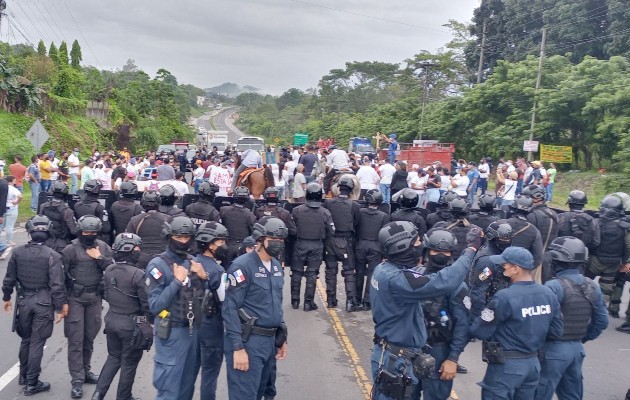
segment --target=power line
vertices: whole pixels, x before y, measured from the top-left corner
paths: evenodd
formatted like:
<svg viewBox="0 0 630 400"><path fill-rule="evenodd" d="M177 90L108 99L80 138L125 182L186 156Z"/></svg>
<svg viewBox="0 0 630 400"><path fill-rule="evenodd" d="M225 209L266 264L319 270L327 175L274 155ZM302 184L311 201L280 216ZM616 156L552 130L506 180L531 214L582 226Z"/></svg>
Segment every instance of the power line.
<svg viewBox="0 0 630 400"><path fill-rule="evenodd" d="M70 15L73 21L90 52L94 57L97 63L101 69L102 70L103 68L95 53L93 51L82 31L76 21L72 13L68 7L66 2L67 1L63 0L64 5L66 9Z"/></svg>
<svg viewBox="0 0 630 400"><path fill-rule="evenodd" d="M39 29L36 24L34 24L32 20L28 14L21 5L19 1L17 2L15 2L22 12L27 20L29 21L31 25L35 30L41 39L45 39L44 36Z"/></svg>
<svg viewBox="0 0 630 400"><path fill-rule="evenodd" d="M36 13L34 12L32 7L29 2L23 2L28 5L30 13L30 14L36 22L38 22L39 27L41 28L42 32L44 32L51 42L54 41L54 37L49 33L43 22L40 21L39 16L36 17Z"/></svg>
<svg viewBox="0 0 630 400"><path fill-rule="evenodd" d="M12 19L7 18L9 31L8 29L8 31L13 38L16 39L11 29L12 26L13 28L13 29L17 30L27 42L28 43L32 46L34 46L33 44L23 32L13 23Z"/></svg>
<svg viewBox="0 0 630 400"><path fill-rule="evenodd" d="M28 38L32 38L31 34L25 27L20 20L16 18L13 12L10 12L10 15L13 20L13 25L16 26L16 30L18 28L17 24L21 30L18 30L23 36L28 36ZM24 35L21 31L26 32L26 35ZM32 41L28 40L26 40L30 43Z"/></svg>
<svg viewBox="0 0 630 400"><path fill-rule="evenodd" d="M59 27L59 25L57 24L55 19L52 14L49 10L46 5L46 2L42 2L42 4L45 9L53 22L53 23L63 38L67 40L65 41L68 42L68 41L63 32Z"/></svg>
<svg viewBox="0 0 630 400"><path fill-rule="evenodd" d="M46 23L50 29L57 38L59 41L63 41L63 40L57 33L50 23L48 19L41 10L38 5L37 2L34 2L34 5L40 13L44 19Z"/></svg>
<svg viewBox="0 0 630 400"><path fill-rule="evenodd" d="M382 21L387 22L423 29L444 33L449 33L451 32L439 29L422 26L405 22L388 19L365 14L358 13L341 9L308 2L304 1L296 0L288 0L292 2L311 6L330 10L349 14Z"/></svg>

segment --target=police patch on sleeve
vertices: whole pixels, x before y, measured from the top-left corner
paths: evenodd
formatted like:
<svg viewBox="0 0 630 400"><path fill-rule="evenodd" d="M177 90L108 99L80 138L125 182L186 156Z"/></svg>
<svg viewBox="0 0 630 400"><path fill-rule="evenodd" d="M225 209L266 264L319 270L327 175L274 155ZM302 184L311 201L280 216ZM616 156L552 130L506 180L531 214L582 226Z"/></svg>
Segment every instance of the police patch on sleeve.
<svg viewBox="0 0 630 400"><path fill-rule="evenodd" d="M230 285L233 287L235 287L237 283L235 278L232 274L228 274L228 278L230 282Z"/></svg>
<svg viewBox="0 0 630 400"><path fill-rule="evenodd" d="M161 271L156 267L155 267L150 271L150 275L156 280L159 280L163 275Z"/></svg>
<svg viewBox="0 0 630 400"><path fill-rule="evenodd" d="M494 320L494 311L490 309L486 308L483 310L482 311L480 316L482 320L486 322L490 322Z"/></svg>
<svg viewBox="0 0 630 400"><path fill-rule="evenodd" d="M466 309L469 310L471 309L471 300L469 296L465 296L462 301Z"/></svg>
<svg viewBox="0 0 630 400"><path fill-rule="evenodd" d="M492 274L492 272L490 268L486 267L479 275L478 277L481 282L482 280L482 282L488 279Z"/></svg>
<svg viewBox="0 0 630 400"><path fill-rule="evenodd" d="M147 277L145 281L145 284L147 287L150 286L150 278Z"/></svg>

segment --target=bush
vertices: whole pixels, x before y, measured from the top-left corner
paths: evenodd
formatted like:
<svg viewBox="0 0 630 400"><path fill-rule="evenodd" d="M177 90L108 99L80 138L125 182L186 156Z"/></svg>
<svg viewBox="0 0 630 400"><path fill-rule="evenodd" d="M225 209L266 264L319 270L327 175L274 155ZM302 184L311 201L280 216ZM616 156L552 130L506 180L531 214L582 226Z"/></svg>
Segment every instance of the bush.
<svg viewBox="0 0 630 400"><path fill-rule="evenodd" d="M0 155L8 164L13 163L14 157L17 155L21 155L23 158L23 162L26 166L26 164L30 163L30 157L35 154L35 150L29 141L23 139L17 138L13 138L8 144L2 151Z"/></svg>

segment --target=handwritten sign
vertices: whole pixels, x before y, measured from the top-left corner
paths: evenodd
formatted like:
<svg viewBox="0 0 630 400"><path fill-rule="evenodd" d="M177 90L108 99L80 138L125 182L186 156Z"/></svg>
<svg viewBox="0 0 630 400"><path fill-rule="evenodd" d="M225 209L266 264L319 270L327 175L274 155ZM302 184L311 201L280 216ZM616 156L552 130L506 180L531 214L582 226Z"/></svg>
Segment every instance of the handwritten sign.
<svg viewBox="0 0 630 400"><path fill-rule="evenodd" d="M541 150L540 155L540 160L547 162L562 163L573 163L573 155L572 146L561 146L545 145L540 145Z"/></svg>

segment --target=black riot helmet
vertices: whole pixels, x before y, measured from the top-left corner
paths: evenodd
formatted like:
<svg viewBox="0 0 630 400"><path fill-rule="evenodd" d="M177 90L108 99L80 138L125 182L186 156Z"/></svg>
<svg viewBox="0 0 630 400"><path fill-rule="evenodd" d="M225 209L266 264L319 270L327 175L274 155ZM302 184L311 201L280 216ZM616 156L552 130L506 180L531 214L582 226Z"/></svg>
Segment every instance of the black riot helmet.
<svg viewBox="0 0 630 400"><path fill-rule="evenodd" d="M264 197L267 202L268 203L273 204L277 204L279 200L279 192L278 188L274 187L268 187L264 192Z"/></svg>
<svg viewBox="0 0 630 400"><path fill-rule="evenodd" d="M486 240L494 240L509 241L510 243L514 236L514 231L511 225L504 220L499 220L491 223L486 230L485 234Z"/></svg>
<svg viewBox="0 0 630 400"><path fill-rule="evenodd" d="M286 239L288 235L288 231L286 226L283 221L278 218L271 217L269 218L265 218L260 221L254 225L252 236L254 240L258 241L265 237L281 239Z"/></svg>
<svg viewBox="0 0 630 400"><path fill-rule="evenodd" d="M28 220L25 226L27 231L30 233L37 232L50 232L52 229L52 223L50 219L46 216L42 215L36 215Z"/></svg>
<svg viewBox="0 0 630 400"><path fill-rule="evenodd" d="M461 217L465 216L469 214L469 203L465 200L460 198L456 198L451 201L448 205L448 210L452 215L457 217Z"/></svg>
<svg viewBox="0 0 630 400"><path fill-rule="evenodd" d="M165 206L170 206L174 205L178 193L174 186L169 184L162 186L159 190L159 204Z"/></svg>
<svg viewBox="0 0 630 400"><path fill-rule="evenodd" d="M386 225L379 231L378 240L384 255L388 257L405 252L410 250L415 243L418 237L418 231L416 227L413 223L406 221L396 221Z"/></svg>
<svg viewBox="0 0 630 400"><path fill-rule="evenodd" d="M374 204L378 205L382 204L383 200L383 196L381 192L377 189L371 189L366 192L364 197L366 202L369 204Z"/></svg>
<svg viewBox="0 0 630 400"><path fill-rule="evenodd" d="M158 192L150 190L151 191L145 191L142 196L141 201L141 206L146 210L153 210L158 208L160 196Z"/></svg>
<svg viewBox="0 0 630 400"><path fill-rule="evenodd" d="M102 184L99 180L95 179L91 179L86 182L83 188L85 192L89 195L98 195L103 185Z"/></svg>
<svg viewBox="0 0 630 400"><path fill-rule="evenodd" d="M524 187L521 194L524 196L526 196L536 200L539 199L544 199L546 196L546 192L543 186L533 184L528 186Z"/></svg>
<svg viewBox="0 0 630 400"><path fill-rule="evenodd" d="M448 191L443 193L442 193L438 201L438 205L443 208L447 208L450 202L455 199L459 198L458 194L452 191Z"/></svg>
<svg viewBox="0 0 630 400"><path fill-rule="evenodd" d="M67 183L62 181L55 181L52 186L51 189L54 197L59 198L65 198L65 195L69 193L69 189Z"/></svg>
<svg viewBox="0 0 630 400"><path fill-rule="evenodd" d="M191 219L185 216L178 216L173 218L173 219L170 223L164 222L162 230L162 236L165 238L169 238L173 235L182 236L194 236L196 231L195 230L195 226Z"/></svg>
<svg viewBox="0 0 630 400"><path fill-rule="evenodd" d="M307 206L313 208L317 208L321 206L323 196L322 187L320 184L314 182L308 184L306 190L305 198Z"/></svg>
<svg viewBox="0 0 630 400"><path fill-rule="evenodd" d="M569 263L573 264L575 263L584 264L588 259L588 250L584 243L580 239L570 236L564 236L556 238L552 241L548 248L548 252L552 262Z"/></svg>
<svg viewBox="0 0 630 400"><path fill-rule="evenodd" d="M199 185L198 191L201 198L206 200L213 201L216 194L216 193L220 191L220 190L219 186L214 183L208 182L204 182Z"/></svg>
<svg viewBox="0 0 630 400"><path fill-rule="evenodd" d="M496 204L497 200L496 196L492 194L487 193L482 195L481 195L478 200L479 208L483 210L493 210Z"/></svg>
<svg viewBox="0 0 630 400"><path fill-rule="evenodd" d="M433 228L428 231L424 236L423 243L426 249L439 251L442 252L448 251L452 251L456 248L457 244L457 239L453 233L443 228Z"/></svg>
<svg viewBox="0 0 630 400"><path fill-rule="evenodd" d="M201 224L197 231L195 235L195 241L199 243L205 244L209 244L216 240L220 239L227 240L229 235L227 228L223 225L214 221L209 221Z"/></svg>
<svg viewBox="0 0 630 400"><path fill-rule="evenodd" d="M244 203L249 199L250 195L250 191L247 187L243 186L239 186L235 188L233 196L235 201L235 202L243 204Z"/></svg>
<svg viewBox="0 0 630 400"><path fill-rule="evenodd" d="M402 193L398 196L398 202L402 208L408 209L417 207L419 199L419 196L415 190L406 188L402 189Z"/></svg>
<svg viewBox="0 0 630 400"><path fill-rule="evenodd" d="M338 181L338 187L340 191L346 190L346 191L350 192L354 189L354 185L355 185L351 175L347 174L343 174Z"/></svg>
<svg viewBox="0 0 630 400"><path fill-rule="evenodd" d="M600 209L599 213L601 218L611 220L621 218L624 214L625 211L623 202L621 198L617 196L613 195L607 195L602 201L600 205Z"/></svg>
<svg viewBox="0 0 630 400"><path fill-rule="evenodd" d="M77 221L77 228L78 232L93 232L99 234L102 230L102 224L101 220L97 217L90 215L86 215L82 217Z"/></svg>
<svg viewBox="0 0 630 400"><path fill-rule="evenodd" d="M531 198L524 195L518 195L517 197L516 195L514 202L509 206L515 211L527 214L533 206L533 202Z"/></svg>
<svg viewBox="0 0 630 400"><path fill-rule="evenodd" d="M130 198L134 198L137 192L138 188L136 183L129 181L125 182L122 182L120 186L120 190L123 197Z"/></svg>
<svg viewBox="0 0 630 400"><path fill-rule="evenodd" d="M576 208L580 209L589 202L586 193L580 190L574 190L569 193L566 204L570 205L572 208Z"/></svg>
<svg viewBox="0 0 630 400"><path fill-rule="evenodd" d="M142 244L142 240L138 235L131 233L125 233L127 232L117 235L112 245L112 250L116 252L133 252L136 246L140 247Z"/></svg>

